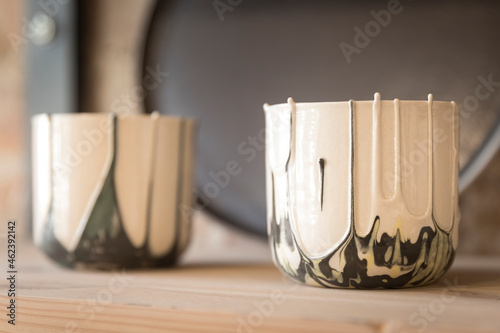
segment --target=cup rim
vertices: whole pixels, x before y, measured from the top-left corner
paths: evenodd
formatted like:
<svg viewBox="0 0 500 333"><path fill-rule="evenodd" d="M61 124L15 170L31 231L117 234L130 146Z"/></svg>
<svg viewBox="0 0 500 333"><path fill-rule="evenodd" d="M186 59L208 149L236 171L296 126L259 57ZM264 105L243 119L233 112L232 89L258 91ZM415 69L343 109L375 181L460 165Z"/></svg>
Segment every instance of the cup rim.
<svg viewBox="0 0 500 333"><path fill-rule="evenodd" d="M354 99L342 101L335 101L313 102L295 102L290 96L287 102L283 103L271 104L266 103L262 106L265 112L270 111L276 111L281 110L287 106L291 105L295 105L297 109L302 108L307 108L348 104L351 100L355 103L359 103L366 104L370 103L372 104L377 101L382 102L393 102L398 101L401 103L428 103L432 97L429 93L429 100L401 100L397 98L390 100L386 99L382 100L376 97L372 100L354 100ZM454 104L454 101L438 101L432 100L432 103L441 104Z"/></svg>
<svg viewBox="0 0 500 333"><path fill-rule="evenodd" d="M109 117L112 113L85 112L76 112L72 113L68 112L69 113L39 113L31 116L32 121L42 117L70 118L83 118L87 117L94 118L105 118ZM194 118L175 115L165 115L158 112L153 112L151 113L122 113L120 114L114 113L118 119L135 118L149 118L154 119L156 116L160 119L178 119L184 121L195 123L195 124L199 122Z"/></svg>

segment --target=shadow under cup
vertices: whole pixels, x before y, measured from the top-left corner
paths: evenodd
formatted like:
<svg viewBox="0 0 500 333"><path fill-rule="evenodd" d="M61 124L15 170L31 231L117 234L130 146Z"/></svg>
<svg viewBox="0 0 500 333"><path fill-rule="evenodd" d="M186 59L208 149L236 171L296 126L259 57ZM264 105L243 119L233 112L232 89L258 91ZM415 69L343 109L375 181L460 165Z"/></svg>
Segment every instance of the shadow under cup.
<svg viewBox="0 0 500 333"><path fill-rule="evenodd" d="M434 102L431 94L428 101L381 101L378 92L373 101L358 101L319 103L296 103L290 98L287 104L264 105L267 132L266 149L266 172L268 219L268 229L274 262L284 274L297 281L316 286L350 288L391 288L408 287L428 284L442 276L452 263L458 242L458 225L460 218L458 203L458 186L459 112L455 102Z"/></svg>
<svg viewBox="0 0 500 333"><path fill-rule="evenodd" d="M157 115L125 115L80 113L76 114L41 114L32 118L33 208L33 235L35 243L51 258L64 266L108 269L126 267L159 267L173 264L188 243L193 195L194 150L196 126L194 120Z"/></svg>

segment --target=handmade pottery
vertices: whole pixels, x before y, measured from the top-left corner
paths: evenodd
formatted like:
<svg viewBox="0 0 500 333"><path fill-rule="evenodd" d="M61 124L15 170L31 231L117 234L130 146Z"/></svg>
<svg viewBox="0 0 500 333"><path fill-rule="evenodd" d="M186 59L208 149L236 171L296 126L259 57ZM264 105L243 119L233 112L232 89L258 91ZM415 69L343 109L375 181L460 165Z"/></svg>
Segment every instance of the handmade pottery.
<svg viewBox="0 0 500 333"><path fill-rule="evenodd" d="M65 266L77 267L81 266L102 268L163 266L172 264L188 243L193 192L193 180L195 123L188 119L160 116L156 113L149 115L79 114L43 114L33 117L33 234L35 242L48 256Z"/></svg>
<svg viewBox="0 0 500 333"><path fill-rule="evenodd" d="M360 101L313 103L296 103L290 98L287 104L264 105L267 135L266 144L266 160L268 231L275 264L292 279L311 285L329 287L366 288L385 288L408 287L428 284L439 278L451 264L457 247L460 212L458 206L458 178L459 112L455 103L434 101L430 94L428 101L381 101L378 92L372 101Z"/></svg>

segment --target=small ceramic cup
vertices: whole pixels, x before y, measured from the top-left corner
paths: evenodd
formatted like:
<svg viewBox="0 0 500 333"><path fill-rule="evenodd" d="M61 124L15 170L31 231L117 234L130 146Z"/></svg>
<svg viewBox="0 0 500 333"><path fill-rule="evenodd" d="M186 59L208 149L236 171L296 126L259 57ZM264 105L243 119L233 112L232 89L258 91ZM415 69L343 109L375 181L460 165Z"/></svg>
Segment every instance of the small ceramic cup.
<svg viewBox="0 0 500 333"><path fill-rule="evenodd" d="M33 234L35 243L51 258L65 266L109 269L114 268L154 267L171 265L185 247L189 239L193 188L194 142L196 127L194 120L162 116L157 113L150 115L126 115L79 113L75 114L41 114L32 118L33 205Z"/></svg>
<svg viewBox="0 0 500 333"><path fill-rule="evenodd" d="M309 285L329 287L362 288L391 288L408 287L428 284L442 276L452 262L457 245L460 214L458 206L458 179L459 119L458 108L454 102L437 102L429 95L428 101L381 101L378 92L373 101L355 101L315 103L296 103L290 98L287 104L264 105L267 131L266 152L268 230L275 263L285 275Z"/></svg>

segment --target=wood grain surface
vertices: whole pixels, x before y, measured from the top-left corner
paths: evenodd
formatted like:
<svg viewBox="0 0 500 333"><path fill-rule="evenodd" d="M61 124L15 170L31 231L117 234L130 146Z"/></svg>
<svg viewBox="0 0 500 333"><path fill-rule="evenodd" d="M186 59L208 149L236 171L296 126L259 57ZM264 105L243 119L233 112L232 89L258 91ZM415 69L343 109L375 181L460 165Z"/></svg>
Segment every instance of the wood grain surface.
<svg viewBox="0 0 500 333"><path fill-rule="evenodd" d="M8 325L5 313L7 282L5 278L0 282L2 311L0 326L1 332L500 332L500 258L458 257L451 270L436 284L412 289L392 290L355 290L323 289L299 285L286 279L271 263L269 254L256 251L254 256L243 248L226 248L226 254L218 254L210 259L210 249L200 248L187 254L177 267L170 269L114 272L66 270L52 263L30 243L23 243L19 245L16 309L16 326ZM5 263L0 266L6 271Z"/></svg>

